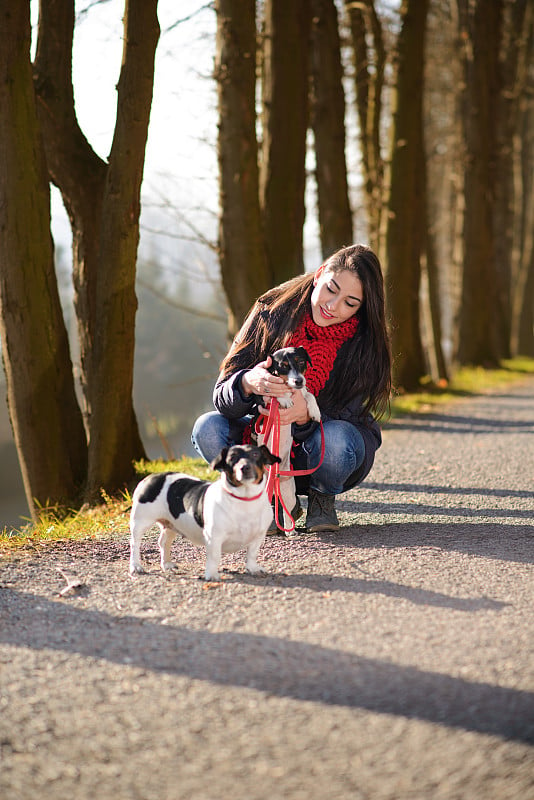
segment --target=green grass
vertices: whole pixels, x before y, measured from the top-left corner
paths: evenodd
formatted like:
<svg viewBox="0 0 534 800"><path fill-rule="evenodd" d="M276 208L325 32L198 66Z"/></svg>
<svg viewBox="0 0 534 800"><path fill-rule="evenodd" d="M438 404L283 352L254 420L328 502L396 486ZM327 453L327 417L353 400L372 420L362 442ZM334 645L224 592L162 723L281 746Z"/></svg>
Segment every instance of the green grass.
<svg viewBox="0 0 534 800"><path fill-rule="evenodd" d="M128 493L124 492L121 497L115 498L103 495L103 502L95 507L78 510L43 509L38 523L28 522L22 525L20 529L12 530L5 528L0 532L0 553L16 549L26 545L38 545L44 543L68 539L72 540L93 539L128 530L128 515L131 499Z"/></svg>
<svg viewBox="0 0 534 800"><path fill-rule="evenodd" d="M201 459L184 456L180 459L172 461L159 460L147 461L140 461L135 463L136 473L141 477L151 474L161 472L183 472L198 478L205 480L215 480L218 474L212 471L207 464Z"/></svg>
<svg viewBox="0 0 534 800"><path fill-rule="evenodd" d="M435 385L428 379L421 380L421 388L420 392L408 393L394 396L391 403L392 417L404 414L421 413L427 411L433 407L449 403L458 398L480 394L523 380L528 375L534 375L534 359L523 357L508 360L503 360L499 369L485 369L481 367L462 367L454 375L450 382L445 385Z"/></svg>
<svg viewBox="0 0 534 800"><path fill-rule="evenodd" d="M127 491L119 497L113 498L103 494L101 504L92 508L85 508L79 511L73 510L61 513L52 509L43 510L40 520L37 524L29 522L14 531L4 528L0 533L0 553L7 553L25 546L34 546L43 543L68 539L72 540L93 539L115 535L128 535L128 520L131 497ZM525 376L534 374L534 359L517 358L503 362L500 369L487 370L482 368L461 368L447 386L436 386L427 381L422 381L421 391L394 397L392 401L392 417L404 414L423 413L434 407L452 402L457 398L481 394L523 380ZM184 472L203 479L213 480L218 476L200 459L185 457L174 461L142 461L135 464L136 472L140 479L148 474L165 471Z"/></svg>

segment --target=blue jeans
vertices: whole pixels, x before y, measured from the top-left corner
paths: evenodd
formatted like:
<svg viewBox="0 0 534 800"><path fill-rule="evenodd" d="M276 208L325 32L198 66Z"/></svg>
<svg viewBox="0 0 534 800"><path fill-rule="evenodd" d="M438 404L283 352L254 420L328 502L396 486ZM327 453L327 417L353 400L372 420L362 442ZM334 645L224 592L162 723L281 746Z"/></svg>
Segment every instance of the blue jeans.
<svg viewBox="0 0 534 800"><path fill-rule="evenodd" d="M323 421L325 444L325 453L323 462L319 468L309 476L304 476L296 478L297 494L307 494L310 488L322 494L336 495L348 490L355 484L354 475L362 464L365 454L365 446L363 438L357 428L347 421L327 419ZM222 448L241 443L244 430L250 421L250 417L232 420L214 411L204 414L195 421L191 437L193 445L199 454L209 463L217 456ZM318 426L295 450L295 455L292 459L292 464L295 469L311 469L319 463L321 451L321 430Z"/></svg>

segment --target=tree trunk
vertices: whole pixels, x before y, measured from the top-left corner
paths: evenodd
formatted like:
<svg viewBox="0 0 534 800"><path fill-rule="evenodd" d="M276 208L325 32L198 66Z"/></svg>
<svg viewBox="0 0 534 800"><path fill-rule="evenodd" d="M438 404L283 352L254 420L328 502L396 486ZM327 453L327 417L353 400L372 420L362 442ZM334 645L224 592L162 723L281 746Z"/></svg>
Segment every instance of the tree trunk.
<svg viewBox="0 0 534 800"><path fill-rule="evenodd" d="M534 359L534 248L531 251L531 258L526 276L524 302L520 312L518 331L517 350L516 355L524 355Z"/></svg>
<svg viewBox="0 0 534 800"><path fill-rule="evenodd" d="M262 210L267 259L271 285L278 284L302 272L304 267L302 235L305 215L305 161L308 118L308 64L311 17L310 0L266 0L263 54L263 69L262 158L260 172L260 203Z"/></svg>
<svg viewBox="0 0 534 800"><path fill-rule="evenodd" d="M86 473L87 449L82 417L76 398L67 336L60 304L54 266L53 244L50 231L49 185L35 102L30 59L30 25L29 2L10 3L10 9L0 11L0 106L2 110L0 117L0 325L10 416L19 457L27 500L33 518L38 519L40 507L53 503L75 503Z"/></svg>
<svg viewBox="0 0 534 800"><path fill-rule="evenodd" d="M533 15L532 0L515 0L512 5L509 1L504 5L502 58L503 86L499 97L498 132L498 152L494 228L499 234L495 238L496 268L501 275L501 283L504 295L501 299L501 310L502 320L498 327L502 340L499 347L506 356L511 355L513 328L513 293L519 279L521 259L521 241L520 228L522 217L522 207L525 194L521 184L521 107L525 105L528 74L527 60Z"/></svg>
<svg viewBox="0 0 534 800"><path fill-rule="evenodd" d="M159 25L157 17L157 0L127 0L125 5L123 58L118 87L117 117L103 197L99 247L99 271L96 294L96 322L90 392L91 412L87 498L96 497L101 488L112 491L134 474L133 461L145 455L139 432L132 399L137 300L135 292L136 261L139 236L140 194L153 89L155 52L159 36Z"/></svg>
<svg viewBox="0 0 534 800"><path fill-rule="evenodd" d="M89 462L86 494L89 500L98 499L101 489L114 492L133 476L133 461L145 456L132 401L135 315L137 306L135 292L135 272L139 232L140 192L152 95L155 50L158 42L157 0L125 0L123 61L118 86L117 121L108 165L96 156L79 128L74 111L71 68L74 5L73 0L42 0L35 74L50 175L61 191L73 228L74 277L81 355L82 380L87 404L86 414L89 437Z"/></svg>
<svg viewBox="0 0 534 800"><path fill-rule="evenodd" d="M519 227L521 232L517 235L521 242L519 263L513 286L513 302L512 354L534 357L534 98L530 94L522 114L522 129L520 155L521 184L523 192L523 198ZM530 48L531 72L534 66L532 59L534 52L534 36L531 30Z"/></svg>
<svg viewBox="0 0 534 800"><path fill-rule="evenodd" d="M534 330L533 326L534 296L532 269L534 265L534 95L531 88L534 71L534 6L529 2L525 9L517 48L521 53L517 71L520 85L516 89L516 128L512 143L514 186L514 245L513 249L511 298L512 308L511 333L511 355L534 355ZM517 14L518 8L514 6L514 10Z"/></svg>
<svg viewBox="0 0 534 800"><path fill-rule="evenodd" d="M426 254L426 265L428 280L429 303L434 353L437 373L434 377L439 380L449 380L449 372L445 357L442 343L443 339L441 297L441 290L439 278L439 266L437 260L434 239L429 229L429 224L427 180L425 176L423 186L425 201L425 216L424 220L425 226L424 250Z"/></svg>
<svg viewBox="0 0 534 800"><path fill-rule="evenodd" d="M75 17L73 0L41 0L36 57L34 63L34 79L47 162L50 178L60 190L70 221L73 240L73 271L74 297L80 352L80 378L84 394L86 419L87 426L91 415L89 389L96 321L96 286L99 269L98 252L103 195L107 166L94 152L79 127L75 113L72 79L72 49Z"/></svg>
<svg viewBox="0 0 534 800"><path fill-rule="evenodd" d="M466 148L464 238L464 258L458 358L460 363L495 367L506 354L506 308L509 291L506 280L497 263L494 222L498 151L497 138L499 98L501 87L499 72L499 60L502 26L502 0L477 0L473 11L464 6L464 0L459 0L461 36L465 43L465 99L463 117Z"/></svg>
<svg viewBox="0 0 534 800"><path fill-rule="evenodd" d="M352 243L352 217L349 203L345 151L345 99L343 85L343 73L341 61L337 10L334 0L312 0L313 23L312 28L312 68L311 117L315 143L316 173L318 200L318 208L322 254L325 259L339 248Z"/></svg>
<svg viewBox="0 0 534 800"><path fill-rule="evenodd" d="M392 340L395 363L395 378L397 385L408 391L419 388L419 380L426 373L420 330L420 301L421 260L425 242L425 187L423 119L424 48L428 0L404 0L402 7L402 25L398 42L397 78L394 93L393 141L392 146L389 211L386 242L389 296L388 301L394 327Z"/></svg>
<svg viewBox="0 0 534 800"><path fill-rule="evenodd" d="M371 247L380 255L382 248L381 238L383 228L382 215L385 204L384 163L381 152L380 131L382 112L382 96L386 56L381 23L374 6L373 0L363 0L357 3L352 0L344 0L350 24L355 75L356 103L359 120L366 207L369 230L368 236Z"/></svg>
<svg viewBox="0 0 534 800"><path fill-rule="evenodd" d="M220 207L219 236L220 261L222 281L230 309L229 325L231 333L237 331L256 298L270 287L260 213L255 101L256 91L256 27L255 4L247 0L217 0L216 76L218 91L219 123L218 144Z"/></svg>

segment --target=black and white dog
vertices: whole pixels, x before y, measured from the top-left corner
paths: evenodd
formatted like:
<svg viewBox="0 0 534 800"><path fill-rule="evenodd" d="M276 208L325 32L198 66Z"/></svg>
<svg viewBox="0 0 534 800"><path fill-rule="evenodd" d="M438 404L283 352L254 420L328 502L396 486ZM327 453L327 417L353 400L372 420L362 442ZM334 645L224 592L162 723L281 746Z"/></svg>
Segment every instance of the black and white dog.
<svg viewBox="0 0 534 800"><path fill-rule="evenodd" d="M268 369L272 374L283 378L289 389L297 389L301 391L306 402L310 419L319 422L322 417L315 397L307 390L305 375L308 365L312 363L309 355L304 347L286 347L273 352L271 356L272 364ZM290 461L292 442L291 425L285 425L280 427L279 455L281 463L280 470L289 471L291 466ZM296 503L295 483L294 478L285 476L280 479L280 493L285 506L290 513L295 507ZM290 390L286 395L277 398L280 406L286 408L293 406L292 394ZM262 434L258 434L258 444L265 444L272 450L273 432L266 439ZM291 521L284 510L284 527L289 530Z"/></svg>
<svg viewBox="0 0 534 800"><path fill-rule="evenodd" d="M170 558L171 545L179 533L196 545L205 545L207 553L205 575L206 580L219 580L219 567L222 554L247 548L246 567L250 574L262 573L257 561L257 556L273 516L272 508L266 493L266 467L280 461L278 457L273 456L266 446L237 445L222 450L210 465L212 469L222 471L220 479L213 483L179 473L157 473L144 478L135 489L130 520L130 574L140 574L144 572L140 556L141 539L147 530L157 523L161 532L158 542L161 554L161 568L168 571L174 566Z"/></svg>

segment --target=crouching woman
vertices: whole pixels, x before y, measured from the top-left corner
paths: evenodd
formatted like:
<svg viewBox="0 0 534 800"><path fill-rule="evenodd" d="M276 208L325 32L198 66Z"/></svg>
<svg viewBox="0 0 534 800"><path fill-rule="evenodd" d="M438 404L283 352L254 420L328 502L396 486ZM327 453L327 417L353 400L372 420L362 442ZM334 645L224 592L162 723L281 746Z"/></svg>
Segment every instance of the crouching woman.
<svg viewBox="0 0 534 800"><path fill-rule="evenodd" d="M391 387L391 352L386 320L383 274L378 258L368 246L358 244L337 250L316 272L299 276L267 292L256 301L223 362L213 395L216 411L204 414L195 423L192 434L193 446L209 463L223 447L242 442L250 436L251 420L259 408L262 414L268 399L288 392L283 380L269 373L270 353L285 346L304 346L312 360L306 374L307 388L316 396L323 422L325 445L324 459L318 469L309 475L296 478L297 495L308 496L306 528L309 533L340 528L335 507L335 497L359 484L369 473L382 440L378 421L388 412ZM321 431L318 423L310 420L302 394L296 389L292 407L280 410L281 424L291 424L294 442L292 465L296 470L310 470L319 463L321 452ZM302 513L298 502L292 512L295 519Z"/></svg>

